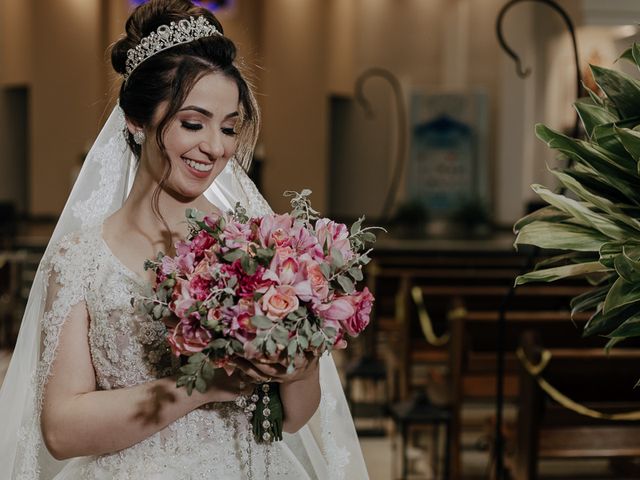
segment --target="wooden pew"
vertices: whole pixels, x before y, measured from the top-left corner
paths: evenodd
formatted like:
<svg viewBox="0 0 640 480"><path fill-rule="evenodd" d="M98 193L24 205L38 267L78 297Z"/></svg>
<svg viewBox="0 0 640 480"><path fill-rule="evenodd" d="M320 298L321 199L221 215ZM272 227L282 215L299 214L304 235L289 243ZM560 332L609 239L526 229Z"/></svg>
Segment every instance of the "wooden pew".
<svg viewBox="0 0 640 480"><path fill-rule="evenodd" d="M582 406L610 415L633 411L638 412L635 421L617 421L610 418L593 418L577 413L553 400L542 389L536 377L523 366L520 372L520 395L518 425L518 443L515 472L515 480L532 480L538 478L539 459L640 457L640 390L633 388L640 375L640 349L638 343L623 344L607 355L602 347L602 340L599 348L590 348L567 340L564 348L558 346L546 349L547 341L542 342L540 333L528 332L522 336L522 353L529 366L539 366L546 350L552 357L538 375L564 395Z"/></svg>

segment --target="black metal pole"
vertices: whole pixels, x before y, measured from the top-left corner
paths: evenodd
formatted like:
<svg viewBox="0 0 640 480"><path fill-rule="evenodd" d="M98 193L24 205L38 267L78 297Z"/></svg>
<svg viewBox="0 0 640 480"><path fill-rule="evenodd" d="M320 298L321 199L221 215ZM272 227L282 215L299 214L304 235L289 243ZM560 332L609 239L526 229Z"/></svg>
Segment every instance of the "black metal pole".
<svg viewBox="0 0 640 480"><path fill-rule="evenodd" d="M504 439L503 430L504 391L505 349L506 325L506 312L515 293L515 284L513 284L500 305L497 329L497 342L496 397L494 453L495 457L495 479L500 480L506 480L504 465ZM582 84L576 36L572 20L564 9L553 0L510 0L499 12L496 23L496 32L500 45L511 58L515 61L517 73L521 78L526 78L532 71L528 68L523 68L520 58L507 44L502 31L502 27L505 15L509 9L515 5L526 1L544 4L552 8L561 15L570 33L573 49L576 72L576 99L581 97ZM528 256L523 272L528 271L532 266L539 249L534 248ZM579 136L579 117L576 113L572 134L574 138ZM567 167L571 166L570 159Z"/></svg>

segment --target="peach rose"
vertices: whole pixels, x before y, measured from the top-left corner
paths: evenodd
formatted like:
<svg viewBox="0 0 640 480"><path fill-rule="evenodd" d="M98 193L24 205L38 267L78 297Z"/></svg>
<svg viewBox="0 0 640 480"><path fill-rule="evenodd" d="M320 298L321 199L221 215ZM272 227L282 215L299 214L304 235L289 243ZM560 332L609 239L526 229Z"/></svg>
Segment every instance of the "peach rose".
<svg viewBox="0 0 640 480"><path fill-rule="evenodd" d="M260 305L266 316L273 320L277 320L285 318L290 313L296 310L299 306L299 301L292 286L288 285L271 286L260 300Z"/></svg>

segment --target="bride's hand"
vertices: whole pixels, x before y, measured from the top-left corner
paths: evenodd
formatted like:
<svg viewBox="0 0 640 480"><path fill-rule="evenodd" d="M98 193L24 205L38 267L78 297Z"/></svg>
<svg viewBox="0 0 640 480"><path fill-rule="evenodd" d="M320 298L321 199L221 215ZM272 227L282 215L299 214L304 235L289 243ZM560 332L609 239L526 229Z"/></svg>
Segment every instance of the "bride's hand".
<svg viewBox="0 0 640 480"><path fill-rule="evenodd" d="M241 395L249 395L253 392L254 386L249 378L248 378L240 371L236 370L232 375L228 375L223 369L218 369L215 373L213 380L210 386L204 394L205 398L205 404L212 402L222 402L235 401Z"/></svg>
<svg viewBox="0 0 640 480"><path fill-rule="evenodd" d="M297 355L294 360L295 370L291 373L287 373L287 367L289 363L287 360L260 361L260 360L249 361L245 359L238 358L235 362L238 368L249 378L256 383L267 383L271 382L282 383L288 383L303 380L317 373L319 362L319 357L311 353Z"/></svg>

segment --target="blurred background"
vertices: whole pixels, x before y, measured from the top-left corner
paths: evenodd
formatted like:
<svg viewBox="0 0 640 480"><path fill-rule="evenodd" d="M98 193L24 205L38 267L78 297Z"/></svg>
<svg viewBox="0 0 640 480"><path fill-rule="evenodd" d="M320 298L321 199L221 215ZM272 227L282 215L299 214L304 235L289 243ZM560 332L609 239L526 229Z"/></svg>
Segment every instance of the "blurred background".
<svg viewBox="0 0 640 480"><path fill-rule="evenodd" d="M542 431L542 419L523 427L523 401L531 400L535 412L549 412L548 399L532 392L514 352L525 331L543 332L545 339L580 337L566 316L569 299L581 290L579 284L560 285L566 290L533 290L517 307L529 316L508 324L507 337L496 343L499 306L529 253L513 251L512 223L537 206L530 184L556 185L547 168L561 162L533 133L536 122L570 134L575 120L576 69L568 26L551 2L566 13L575 27L582 81L598 93L587 64L622 70L637 78L638 71L615 59L639 37L640 2L628 0L521 1L503 15L503 37L530 73L524 78L497 41L496 22L506 0L222 0L202 3L217 12L228 36L236 42L245 72L252 79L263 114L263 124L251 174L276 212L289 209L283 191L311 188L314 206L324 214L349 222L365 213L369 224L386 225L390 234L382 235L365 280L378 299L371 329L338 359L372 478L494 478L496 474L522 478L640 478L636 466L639 448L606 449L594 441L570 451L562 448L586 438L618 438L619 425L593 425L573 417L565 437ZM125 20L138 0L0 0L0 347L0 379L13 347L33 274L84 157L111 110L121 79L111 71L108 48L123 32ZM584 371L584 355L569 363L568 372ZM559 376L557 381L575 396L583 390ZM496 374L498 350L506 352L506 368ZM558 314L551 320L536 310ZM495 443L497 430L505 441Z"/></svg>

